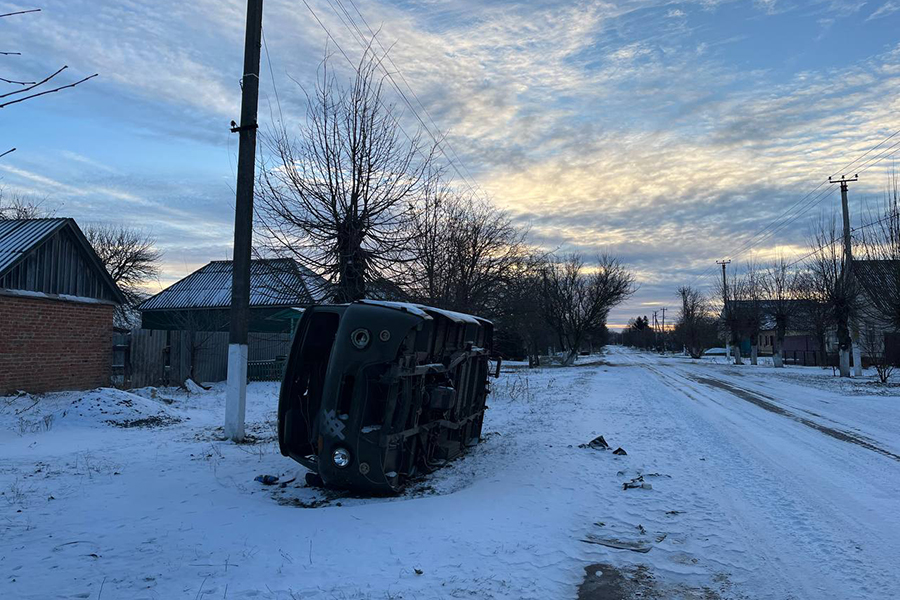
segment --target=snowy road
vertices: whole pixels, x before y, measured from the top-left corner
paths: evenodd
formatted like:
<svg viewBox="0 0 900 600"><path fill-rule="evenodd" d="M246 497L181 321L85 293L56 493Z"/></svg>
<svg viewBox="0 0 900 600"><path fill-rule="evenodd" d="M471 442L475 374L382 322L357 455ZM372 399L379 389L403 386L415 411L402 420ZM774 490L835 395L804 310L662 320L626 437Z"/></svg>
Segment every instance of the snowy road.
<svg viewBox="0 0 900 600"><path fill-rule="evenodd" d="M900 596L895 570L900 550L900 517L897 509L900 496L900 447L898 398L860 395L868 390L862 385L843 390L857 395L844 396L826 389L836 382L818 370L789 369L787 373L764 367L717 365L622 351L615 355L614 361L644 374L632 397L636 420L648 429L648 437L666 436L677 442L673 458L683 465L697 455L704 460L694 471L698 491L728 523L696 522L696 529L725 527L730 541L721 538L722 553L716 553L747 579L741 587L749 597L796 598L894 598Z"/></svg>
<svg viewBox="0 0 900 600"><path fill-rule="evenodd" d="M900 597L895 569L900 550L900 399L897 392L859 381L840 381L817 369L732 366L611 349L603 362L569 368L511 369L495 384L484 429L485 441L466 456L394 499L355 498L308 488L302 482L303 469L277 453L271 428L277 385L251 384L247 420L257 442L240 447L220 440L223 388L196 395L174 390L72 392L41 398L0 398L0 598L295 599L473 598L619 600L636 598L735 599L886 599ZM296 480L284 488L262 487L252 479L262 472ZM599 435L629 455L577 447ZM653 489L623 489L623 484L641 476ZM153 428L112 426L110 422L159 424Z"/></svg>

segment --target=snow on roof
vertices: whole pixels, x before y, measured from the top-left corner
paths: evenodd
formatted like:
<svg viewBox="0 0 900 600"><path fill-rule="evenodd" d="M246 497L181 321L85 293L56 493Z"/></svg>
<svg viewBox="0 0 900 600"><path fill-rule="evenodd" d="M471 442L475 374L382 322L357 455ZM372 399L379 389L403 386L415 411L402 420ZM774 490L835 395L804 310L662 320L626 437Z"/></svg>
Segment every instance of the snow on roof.
<svg viewBox="0 0 900 600"><path fill-rule="evenodd" d="M251 261L250 306L261 307L285 307L317 304L324 299L328 286L324 279L290 259L259 259ZM207 308L227 308L231 305L232 261L213 261L140 304L138 311Z"/></svg>
<svg viewBox="0 0 900 600"><path fill-rule="evenodd" d="M485 319L466 314L423 305L405 302L385 301L381 300L363 299L358 302L371 305L388 307L406 311L417 316L429 319L432 318L429 313L439 314L455 322L462 322L474 324L480 324L490 322Z"/></svg>

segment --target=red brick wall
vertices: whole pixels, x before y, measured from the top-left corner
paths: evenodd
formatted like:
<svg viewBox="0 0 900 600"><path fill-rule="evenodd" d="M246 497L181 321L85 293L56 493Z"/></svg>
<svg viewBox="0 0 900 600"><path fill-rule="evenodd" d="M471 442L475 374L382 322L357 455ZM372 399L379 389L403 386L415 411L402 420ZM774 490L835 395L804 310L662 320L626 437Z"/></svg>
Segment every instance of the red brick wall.
<svg viewBox="0 0 900 600"><path fill-rule="evenodd" d="M86 389L109 384L112 355L112 333L114 306L105 304L84 303L44 298L21 297L0 295L0 395L13 393L19 390L39 392L74 389Z"/></svg>

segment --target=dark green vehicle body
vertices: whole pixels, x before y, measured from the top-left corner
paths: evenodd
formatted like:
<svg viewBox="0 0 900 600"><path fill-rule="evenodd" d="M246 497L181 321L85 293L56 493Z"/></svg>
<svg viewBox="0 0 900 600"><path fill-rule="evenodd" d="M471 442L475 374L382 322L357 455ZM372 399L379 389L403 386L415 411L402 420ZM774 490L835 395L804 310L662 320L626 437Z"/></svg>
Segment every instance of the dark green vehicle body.
<svg viewBox="0 0 900 600"><path fill-rule="evenodd" d="M493 326L488 320L419 305L361 300L352 304L318 306L306 310L296 330L281 389L278 417L280 451L318 474L327 486L371 493L399 491L410 477L429 472L479 441L488 391L489 360L493 343ZM339 465L334 455L338 450L347 464Z"/></svg>

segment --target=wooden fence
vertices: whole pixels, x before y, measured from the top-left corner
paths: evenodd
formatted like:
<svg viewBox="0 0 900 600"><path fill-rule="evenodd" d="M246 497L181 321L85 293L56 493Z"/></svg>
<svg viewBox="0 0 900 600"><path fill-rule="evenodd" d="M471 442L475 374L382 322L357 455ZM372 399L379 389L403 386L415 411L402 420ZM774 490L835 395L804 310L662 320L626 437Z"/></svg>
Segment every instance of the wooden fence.
<svg viewBox="0 0 900 600"><path fill-rule="evenodd" d="M129 363L125 367L125 380L131 388L164 385L181 385L188 377L203 384L226 380L227 374L228 332L201 332L134 329L129 336ZM280 380L283 360L290 350L291 333L250 333L248 341L249 376L251 380Z"/></svg>

